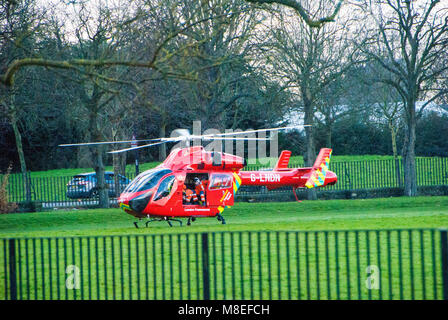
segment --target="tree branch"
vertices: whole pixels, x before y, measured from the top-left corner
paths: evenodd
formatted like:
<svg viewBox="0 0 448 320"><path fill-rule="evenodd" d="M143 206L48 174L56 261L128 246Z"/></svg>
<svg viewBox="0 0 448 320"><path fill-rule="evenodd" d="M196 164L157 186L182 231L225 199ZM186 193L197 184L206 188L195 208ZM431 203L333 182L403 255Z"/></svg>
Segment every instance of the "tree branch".
<svg viewBox="0 0 448 320"><path fill-rule="evenodd" d="M292 8L297 11L306 24L313 28L320 28L324 24L328 22L334 22L335 18L339 11L342 5L343 0L339 0L332 14L326 17L321 18L316 20L311 19L310 15L300 3L300 2L293 0L246 0L247 2L264 4L264 3L268 4L272 4L274 3L283 5Z"/></svg>

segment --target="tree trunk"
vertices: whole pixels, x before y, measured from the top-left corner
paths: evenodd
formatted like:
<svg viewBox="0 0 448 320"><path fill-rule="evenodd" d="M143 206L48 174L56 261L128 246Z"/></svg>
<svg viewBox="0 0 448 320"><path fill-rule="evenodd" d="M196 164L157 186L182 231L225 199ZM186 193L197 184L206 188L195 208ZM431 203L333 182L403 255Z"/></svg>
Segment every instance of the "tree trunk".
<svg viewBox="0 0 448 320"><path fill-rule="evenodd" d="M115 196L118 198L121 193L122 189L122 187L120 183L120 180L119 175L121 174L120 171L120 159L119 154L113 154L113 159L114 179L114 184Z"/></svg>
<svg viewBox="0 0 448 320"><path fill-rule="evenodd" d="M105 171L103 159L103 146L99 145L92 148L92 153L94 161L94 168L96 175L97 180L96 185L96 189L98 193L99 199L99 208L108 208L110 207L109 203L108 190L105 179ZM93 141L101 141L101 135L97 123L97 114L95 111L91 111L89 118L89 128L92 135Z"/></svg>
<svg viewBox="0 0 448 320"><path fill-rule="evenodd" d="M96 161L95 165L95 169L97 180L97 187L99 198L99 208L109 208L108 186L106 185L105 176L105 171L103 159L103 146L97 146L94 154Z"/></svg>
<svg viewBox="0 0 448 320"><path fill-rule="evenodd" d="M415 134L416 126L415 105L415 101L408 101L407 120L407 125L405 135L405 144L403 149L404 173L404 192L406 196L417 196L417 189L415 169Z"/></svg>
<svg viewBox="0 0 448 320"><path fill-rule="evenodd" d="M159 161L164 161L166 158L167 157L166 144L162 144L160 145L159 146ZM165 121L162 121L160 128L159 135L160 138L165 137L166 133L166 125Z"/></svg>
<svg viewBox="0 0 448 320"><path fill-rule="evenodd" d="M113 154L113 161L114 175L115 193L116 197L120 197L119 196L122 192L126 186L121 182L119 176L126 176L126 171L125 173L126 165L125 159L126 153L119 153L117 154Z"/></svg>
<svg viewBox="0 0 448 320"><path fill-rule="evenodd" d="M314 142L313 127L305 127L306 141L306 150L304 159L306 167L311 167L314 163L316 155L315 145ZM304 98L304 123L313 125L314 120L314 116L313 107L309 99ZM307 196L308 200L317 200L317 194L315 188L307 189Z"/></svg>
<svg viewBox="0 0 448 320"><path fill-rule="evenodd" d="M25 201L30 203L31 199L31 185L29 177L28 178L26 163L23 149L21 133L20 132L17 123L17 115L14 103L14 97L11 98L10 113L10 119L14 134L16 143L17 151L19 156L19 160L21 169L22 177L25 188Z"/></svg>
<svg viewBox="0 0 448 320"><path fill-rule="evenodd" d="M125 161L122 160L126 157L126 153L114 153L112 156L113 161L114 181L114 191L115 197L119 197L125 186L121 180L120 175L125 177ZM125 138L120 130L118 125L115 125L117 129L113 128L112 131L112 136L115 141L124 140Z"/></svg>
<svg viewBox="0 0 448 320"><path fill-rule="evenodd" d="M392 121L389 121L389 127L391 135L391 139L393 155L394 159L395 167L395 173L398 184L398 185L401 189L402 185L400 170L398 155L396 138L397 134L397 130L393 125Z"/></svg>
<svg viewBox="0 0 448 320"><path fill-rule="evenodd" d="M332 144L332 128L331 124L327 124L327 133L326 146L324 147L331 148Z"/></svg>

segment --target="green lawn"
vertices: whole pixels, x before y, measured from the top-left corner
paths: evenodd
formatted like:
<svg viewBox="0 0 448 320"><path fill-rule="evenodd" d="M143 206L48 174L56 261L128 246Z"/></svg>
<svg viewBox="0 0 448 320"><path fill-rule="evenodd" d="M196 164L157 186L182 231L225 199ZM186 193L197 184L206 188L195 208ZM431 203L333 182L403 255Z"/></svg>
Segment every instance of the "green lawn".
<svg viewBox="0 0 448 320"><path fill-rule="evenodd" d="M388 231L383 229L420 228L448 228L448 197L431 197L354 200L305 201L301 203L239 203L224 212L228 224L222 225L210 218L199 219L190 227L169 227L165 222L153 223L150 228L135 229L132 224L133 218L117 209L76 210L4 215L0 216L0 237L21 237L16 243L19 297L34 299L112 299L198 299L202 298L202 257L201 232L210 232L208 240L211 299L253 298L258 299L370 299L441 299L440 235L438 231L409 232ZM77 265L81 271L81 289L73 290L65 288L66 266ZM0 299L4 298L8 283L3 263L9 242L0 239ZM379 267L380 290L368 290L364 284L367 278L366 267L373 265ZM46 237L27 240L23 237ZM354 230L337 233L332 230ZM63 238L45 238L63 235ZM354 231L368 229L375 231Z"/></svg>
<svg viewBox="0 0 448 320"><path fill-rule="evenodd" d="M56 210L45 212L0 215L0 237L96 235L165 233L216 231L267 230L326 230L404 228L419 228L448 227L448 197L425 197L409 198L402 197L398 198L367 199L363 200L335 200L276 203L236 203L234 207L225 210L224 215L228 224L220 225L215 218L207 218L199 219L189 227L176 227L170 228L166 222L153 222L150 228L135 229L132 222L137 220L119 209L63 210Z"/></svg>

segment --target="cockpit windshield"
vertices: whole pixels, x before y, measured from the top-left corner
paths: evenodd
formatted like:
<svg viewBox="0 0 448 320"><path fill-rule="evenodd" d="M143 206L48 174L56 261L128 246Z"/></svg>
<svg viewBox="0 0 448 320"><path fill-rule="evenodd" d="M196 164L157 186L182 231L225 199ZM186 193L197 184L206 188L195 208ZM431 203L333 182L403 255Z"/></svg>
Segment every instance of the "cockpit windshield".
<svg viewBox="0 0 448 320"><path fill-rule="evenodd" d="M157 185L161 178L167 174L173 172L168 169L151 169L153 170L146 171L137 176L126 188L123 192L138 192L150 189Z"/></svg>

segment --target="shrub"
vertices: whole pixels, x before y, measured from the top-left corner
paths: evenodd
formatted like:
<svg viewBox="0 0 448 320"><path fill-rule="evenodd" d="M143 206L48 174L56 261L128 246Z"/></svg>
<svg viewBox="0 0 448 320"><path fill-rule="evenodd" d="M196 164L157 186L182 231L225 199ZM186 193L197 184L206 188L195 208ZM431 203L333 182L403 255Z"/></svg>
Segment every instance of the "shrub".
<svg viewBox="0 0 448 320"><path fill-rule="evenodd" d="M12 168L13 167L9 166L6 172L3 176L0 183L0 214L5 213L9 213L15 211L17 208L17 204L8 202L8 193L7 188L9 177Z"/></svg>

